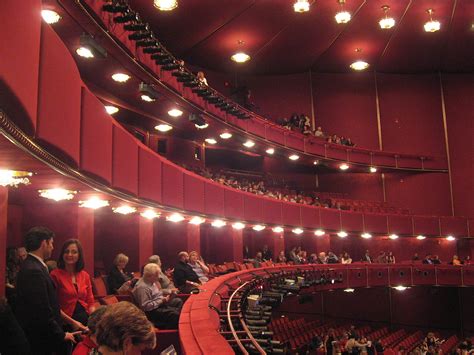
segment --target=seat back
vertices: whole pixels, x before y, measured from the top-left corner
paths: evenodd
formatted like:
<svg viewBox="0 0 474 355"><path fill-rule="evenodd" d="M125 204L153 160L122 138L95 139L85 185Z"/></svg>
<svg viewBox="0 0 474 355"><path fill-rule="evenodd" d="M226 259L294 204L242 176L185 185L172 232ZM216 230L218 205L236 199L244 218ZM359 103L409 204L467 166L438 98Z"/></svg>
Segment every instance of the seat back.
<svg viewBox="0 0 474 355"><path fill-rule="evenodd" d="M104 297L108 295L107 282L106 276L100 276L94 278L92 284L93 282L93 288L94 296L97 297Z"/></svg>

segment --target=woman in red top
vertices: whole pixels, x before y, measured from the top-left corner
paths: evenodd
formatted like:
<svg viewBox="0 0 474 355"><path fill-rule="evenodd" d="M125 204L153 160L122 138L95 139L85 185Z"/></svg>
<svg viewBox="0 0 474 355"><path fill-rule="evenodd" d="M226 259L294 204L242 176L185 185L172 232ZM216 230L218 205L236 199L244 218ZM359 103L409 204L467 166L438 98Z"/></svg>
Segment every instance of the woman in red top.
<svg viewBox="0 0 474 355"><path fill-rule="evenodd" d="M58 268L51 272L51 276L56 286L56 290L61 310L61 314L65 322L71 326L74 330L85 330L88 319L88 315L94 311L94 300L90 276L87 272L83 270L84 266L83 252L81 244L78 239L70 239L65 242L62 248L60 256L57 262Z"/></svg>

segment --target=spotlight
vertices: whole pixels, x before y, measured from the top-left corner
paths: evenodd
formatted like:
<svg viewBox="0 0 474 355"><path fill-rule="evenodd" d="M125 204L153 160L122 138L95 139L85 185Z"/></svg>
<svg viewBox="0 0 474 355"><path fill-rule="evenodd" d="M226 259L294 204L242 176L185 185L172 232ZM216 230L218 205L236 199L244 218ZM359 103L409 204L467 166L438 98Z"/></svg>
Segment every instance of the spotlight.
<svg viewBox="0 0 474 355"><path fill-rule="evenodd" d="M395 240L399 238L399 236L395 234L392 234L388 237L392 240Z"/></svg>
<svg viewBox="0 0 474 355"><path fill-rule="evenodd" d="M107 53L105 49L97 43L93 37L86 34L80 35L80 47L76 51L77 54L85 58L92 58L96 57L101 58L107 58Z"/></svg>
<svg viewBox="0 0 474 355"><path fill-rule="evenodd" d="M240 222L236 222L232 224L232 228L237 230L241 230L245 228L245 224L244 224Z"/></svg>
<svg viewBox="0 0 474 355"><path fill-rule="evenodd" d="M116 73L111 76L113 80L120 83L124 83L128 81L130 78L130 76L126 74L122 73Z"/></svg>
<svg viewBox="0 0 474 355"><path fill-rule="evenodd" d="M277 227L273 227L272 230L272 231L276 233L280 233L284 232L284 228L279 226L275 226Z"/></svg>
<svg viewBox="0 0 474 355"><path fill-rule="evenodd" d="M143 82L142 81L139 85L139 91L141 95L141 99L147 102L152 102L159 98L159 93L154 89L152 85L147 84Z"/></svg>
<svg viewBox="0 0 474 355"><path fill-rule="evenodd" d="M266 151L267 154L272 155L273 155L275 151L274 148L268 148Z"/></svg>
<svg viewBox="0 0 474 355"><path fill-rule="evenodd" d="M299 156L295 154L293 154L289 156L289 159L293 161L295 161L299 159Z"/></svg>
<svg viewBox="0 0 474 355"><path fill-rule="evenodd" d="M256 225L252 227L252 229L259 232L265 229L266 227L263 225Z"/></svg>
<svg viewBox="0 0 474 355"><path fill-rule="evenodd" d="M46 10L42 10L41 13L43 20L48 24L54 24L60 21L61 17L57 12L50 10L44 9Z"/></svg>
<svg viewBox="0 0 474 355"><path fill-rule="evenodd" d="M345 231L341 231L336 234L341 238L344 238L348 236L348 235Z"/></svg>
<svg viewBox="0 0 474 355"><path fill-rule="evenodd" d="M167 132L173 129L173 127L167 124L160 124L156 126L155 125L155 129L161 132Z"/></svg>
<svg viewBox="0 0 474 355"><path fill-rule="evenodd" d="M317 236L321 236L325 235L325 231L321 229L318 229L313 233Z"/></svg>
<svg viewBox="0 0 474 355"><path fill-rule="evenodd" d="M251 147L255 146L255 142L251 141L252 140L248 140L244 143L243 144L244 146L248 148L253 148Z"/></svg>
<svg viewBox="0 0 474 355"><path fill-rule="evenodd" d="M182 116L183 112L181 110L174 108L168 111L168 115L172 116L170 117L176 117L174 118Z"/></svg>
<svg viewBox="0 0 474 355"><path fill-rule="evenodd" d="M105 108L106 112L110 115L112 115L118 112L120 110L116 107L111 105L106 105Z"/></svg>

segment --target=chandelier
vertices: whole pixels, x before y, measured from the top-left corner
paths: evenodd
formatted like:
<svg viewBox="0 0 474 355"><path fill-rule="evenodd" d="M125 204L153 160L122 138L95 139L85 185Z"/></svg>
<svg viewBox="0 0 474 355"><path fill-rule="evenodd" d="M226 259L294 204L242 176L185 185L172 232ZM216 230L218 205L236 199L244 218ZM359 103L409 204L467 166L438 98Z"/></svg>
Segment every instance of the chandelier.
<svg viewBox="0 0 474 355"><path fill-rule="evenodd" d="M435 32L439 31L441 26L439 21L433 20L432 17L434 10L430 8L430 9L427 10L428 15L429 13L430 20L424 24L424 30L427 32Z"/></svg>
<svg viewBox="0 0 474 355"><path fill-rule="evenodd" d="M177 0L154 0L154 6L161 11L169 11L173 10L178 7L178 3Z"/></svg>
<svg viewBox="0 0 474 355"><path fill-rule="evenodd" d="M344 10L344 8L345 0L338 0L338 2L341 6L341 11L339 12L335 15L335 19L338 24L343 24L348 23L351 19L351 14L347 11Z"/></svg>
<svg viewBox="0 0 474 355"><path fill-rule="evenodd" d="M388 17L387 14L387 13L390 8L388 5L385 5L381 7L385 15L385 17L380 20L379 23L380 27L383 29L389 29L395 26L395 21L392 17Z"/></svg>
<svg viewBox="0 0 474 355"><path fill-rule="evenodd" d="M17 187L21 184L27 185L30 184L28 177L32 176L31 172L22 171L6 170L0 170L0 186L6 187L7 186Z"/></svg>

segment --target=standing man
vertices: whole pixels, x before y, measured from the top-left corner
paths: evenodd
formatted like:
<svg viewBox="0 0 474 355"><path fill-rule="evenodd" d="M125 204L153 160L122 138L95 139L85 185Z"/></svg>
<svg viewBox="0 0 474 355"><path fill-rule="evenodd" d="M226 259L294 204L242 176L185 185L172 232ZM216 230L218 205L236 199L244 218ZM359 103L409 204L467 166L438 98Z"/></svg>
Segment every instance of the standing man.
<svg viewBox="0 0 474 355"><path fill-rule="evenodd" d="M28 255L22 264L17 280L17 317L30 343L33 354L50 354L54 352L60 355L67 347L67 342L75 342L73 333L64 332L62 328L61 315L54 284L50 277L44 260L50 258L52 253L54 233L45 227L34 227L28 231L25 237L25 245Z"/></svg>

